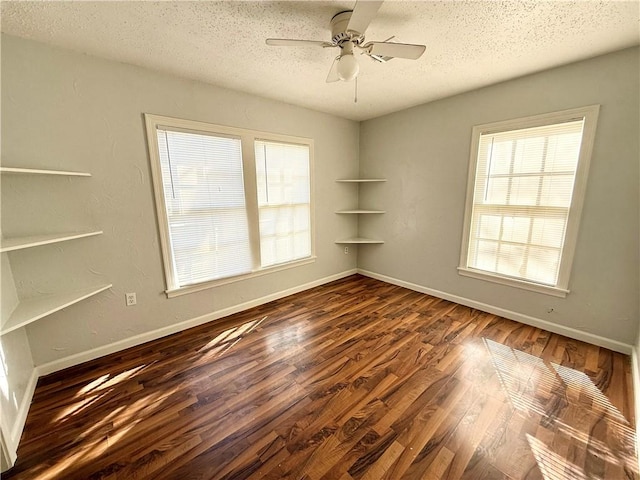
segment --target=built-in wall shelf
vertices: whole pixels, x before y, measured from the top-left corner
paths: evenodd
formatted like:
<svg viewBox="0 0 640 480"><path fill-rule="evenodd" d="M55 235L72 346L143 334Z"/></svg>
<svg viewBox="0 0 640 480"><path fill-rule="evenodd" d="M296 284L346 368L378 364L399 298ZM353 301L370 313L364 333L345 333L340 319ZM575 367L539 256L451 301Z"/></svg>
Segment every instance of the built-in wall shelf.
<svg viewBox="0 0 640 480"><path fill-rule="evenodd" d="M338 210L334 213L339 214L362 215L377 214L382 214L387 213L383 210L371 209L366 209L357 207L359 208L351 209ZM336 240L335 244L381 244L385 241L360 237L356 236L356 237L340 240ZM346 178L344 179L337 179L336 182L341 183L350 183L359 185L361 184L386 182L387 178ZM360 193L358 190L358 198Z"/></svg>
<svg viewBox="0 0 640 480"><path fill-rule="evenodd" d="M388 180L384 178L356 178L354 179L340 179L336 180L336 182L343 183L364 183L381 182L385 182Z"/></svg>
<svg viewBox="0 0 640 480"><path fill-rule="evenodd" d="M79 224L67 223L68 227L60 226L61 230L72 229L76 231L52 233L53 228L47 228L36 221L40 215L35 214L44 202L56 201L62 195L62 200L80 205L87 202L86 189L84 198L79 198L71 188L92 177L91 173L54 168L28 168L2 165L0 169L2 180L2 203L27 208L31 211L19 212L3 217L2 230L13 234L29 233L33 235L0 237L1 282L2 310L0 318L0 336L10 342L28 340L25 328L42 329L51 315L77 303L99 294L112 287L110 283L97 284L93 277L82 282L71 268L65 268L60 272L57 264L74 258L73 244L69 244L70 249L43 249L38 252L32 248L103 234L92 222ZM17 449L31 393L29 385L23 398L15 400L20 402L19 417L9 431L4 421L0 427L2 443L2 469L13 466L17 456ZM34 365L32 356L28 349L21 349L19 360L24 364L25 372L28 364ZM59 293L52 293L47 287L50 274L62 274L53 280ZM51 265L45 258L52 254L57 262ZM55 211L73 213L63 207L64 203ZM47 187L50 181L58 187L52 191ZM47 198L48 191L55 192L55 198ZM36 198L22 198L33 193ZM83 270L89 270L85 260ZM25 290L25 281L30 287ZM6 439L12 439L8 445Z"/></svg>
<svg viewBox="0 0 640 480"><path fill-rule="evenodd" d="M1 318L0 336L23 327L44 317L99 293L111 287L110 283L59 294L45 294L23 299L18 295L17 303L8 318ZM103 230L85 230L77 231L16 237L0 238L0 253L10 252L94 236L103 234ZM49 170L25 168L0 167L0 173L22 175L71 176L91 177L89 173L58 170Z"/></svg>
<svg viewBox="0 0 640 480"><path fill-rule="evenodd" d="M15 174L38 175L47 175L70 176L77 176L90 177L92 174L84 172L68 171L57 170L39 169L26 168L6 167L0 167L0 174Z"/></svg>
<svg viewBox="0 0 640 480"><path fill-rule="evenodd" d="M92 236L99 235L103 233L102 231L85 231L83 232L72 232L57 234L39 235L22 237L4 238L0 241L0 253L51 244Z"/></svg>
<svg viewBox="0 0 640 480"><path fill-rule="evenodd" d="M369 210L359 209L355 209L353 210L340 210L335 212L335 213L340 214L381 214L385 213L385 211L379 210Z"/></svg>
<svg viewBox="0 0 640 480"><path fill-rule="evenodd" d="M78 291L51 295L44 295L28 299L21 300L7 320L2 326L0 330L0 335L4 335L10 332L23 327L55 312L93 296L112 287L112 283L86 288Z"/></svg>
<svg viewBox="0 0 640 480"><path fill-rule="evenodd" d="M336 244L383 244L384 242L383 240L369 239L368 238L354 237L355 238L350 238L346 239L338 240L335 241Z"/></svg>

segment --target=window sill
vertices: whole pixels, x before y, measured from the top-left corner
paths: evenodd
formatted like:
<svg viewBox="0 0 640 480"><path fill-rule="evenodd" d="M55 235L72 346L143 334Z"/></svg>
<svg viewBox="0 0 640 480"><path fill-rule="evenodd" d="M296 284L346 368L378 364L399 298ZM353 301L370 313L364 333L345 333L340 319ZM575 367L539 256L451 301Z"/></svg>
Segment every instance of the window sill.
<svg viewBox="0 0 640 480"><path fill-rule="evenodd" d="M548 286L501 276L477 270L462 267L458 267L458 273L461 275L512 287L549 295L557 297L565 298L569 292L569 290L557 287Z"/></svg>
<svg viewBox="0 0 640 480"><path fill-rule="evenodd" d="M314 263L316 258L314 255L306 258L257 270L249 273L232 277L205 282L166 290L167 299L196 292L220 286L245 280L280 271L309 264Z"/></svg>

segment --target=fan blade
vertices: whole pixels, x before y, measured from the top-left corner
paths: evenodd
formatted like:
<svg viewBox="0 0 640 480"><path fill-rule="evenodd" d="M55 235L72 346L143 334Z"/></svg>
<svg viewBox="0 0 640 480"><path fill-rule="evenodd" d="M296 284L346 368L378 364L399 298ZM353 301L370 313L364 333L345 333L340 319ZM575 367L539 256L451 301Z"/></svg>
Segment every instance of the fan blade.
<svg viewBox="0 0 640 480"><path fill-rule="evenodd" d="M424 52L427 46L421 45L407 44L387 42L369 42L361 47L366 50L369 55L375 55L383 57L391 57L417 60Z"/></svg>
<svg viewBox="0 0 640 480"><path fill-rule="evenodd" d="M358 32L359 34L363 34L377 13L383 2L384 1L367 1L361 0L356 3L346 30Z"/></svg>
<svg viewBox="0 0 640 480"><path fill-rule="evenodd" d="M338 61L340 57L339 56L334 59L334 60L327 77L326 82L327 83L332 83L340 80L337 70Z"/></svg>
<svg viewBox="0 0 640 480"><path fill-rule="evenodd" d="M337 46L331 43L322 41L305 40L293 39L284 39L268 38L266 40L266 44L272 46L311 46L332 47Z"/></svg>

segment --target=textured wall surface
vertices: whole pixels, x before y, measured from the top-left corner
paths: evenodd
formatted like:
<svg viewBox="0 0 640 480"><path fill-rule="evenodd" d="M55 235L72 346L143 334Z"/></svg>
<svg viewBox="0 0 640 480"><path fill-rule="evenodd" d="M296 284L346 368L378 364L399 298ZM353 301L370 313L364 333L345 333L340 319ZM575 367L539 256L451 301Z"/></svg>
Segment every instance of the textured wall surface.
<svg viewBox="0 0 640 480"><path fill-rule="evenodd" d="M377 190L363 190L361 204L369 207L386 209L387 214L360 220L361 234L383 237L387 243L383 247L361 248L358 259L359 268L600 336L633 346L638 326L639 256L639 101L638 48L633 48L565 66L417 107L362 123L360 135L360 168L363 175L388 177L388 182ZM601 105L585 201L569 288L572 292L564 299L460 276L456 270L459 260L472 126L593 104Z"/></svg>
<svg viewBox="0 0 640 480"><path fill-rule="evenodd" d="M22 297L74 288L87 284L114 283L111 290L27 326L34 362L38 365L109 344L314 281L355 268L356 254L345 255L334 239L354 235L355 220L333 214L336 209L355 203L356 192L334 182L336 178L357 175L359 123L242 93L60 49L5 35L2 39L2 163L7 166L54 168L91 172L92 178L13 178L4 184L2 210L4 235L66 231L88 226L103 229L101 236L16 252L10 257L17 293ZM315 263L167 300L142 113L150 113L311 138L315 141L316 249L317 259ZM137 306L125 307L124 292L137 292Z"/></svg>

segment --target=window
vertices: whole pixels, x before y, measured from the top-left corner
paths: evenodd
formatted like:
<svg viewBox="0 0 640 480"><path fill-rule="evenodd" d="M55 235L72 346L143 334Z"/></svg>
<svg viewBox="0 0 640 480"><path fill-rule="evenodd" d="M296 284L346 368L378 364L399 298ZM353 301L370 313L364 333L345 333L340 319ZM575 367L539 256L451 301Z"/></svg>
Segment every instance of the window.
<svg viewBox="0 0 640 480"><path fill-rule="evenodd" d="M310 256L310 216L309 151L306 145L285 144L259 140L255 142L255 151L258 193L258 199L260 230L260 249L262 266L264 267Z"/></svg>
<svg viewBox="0 0 640 480"><path fill-rule="evenodd" d="M477 126L473 130L463 241L459 270L461 274L558 296L566 296L571 265L574 252L599 106L592 106L522 119Z"/></svg>
<svg viewBox="0 0 640 480"><path fill-rule="evenodd" d="M311 168L312 144L311 140L163 117L147 114L145 117L160 230L168 296L173 296L313 261L313 245L311 203Z"/></svg>

